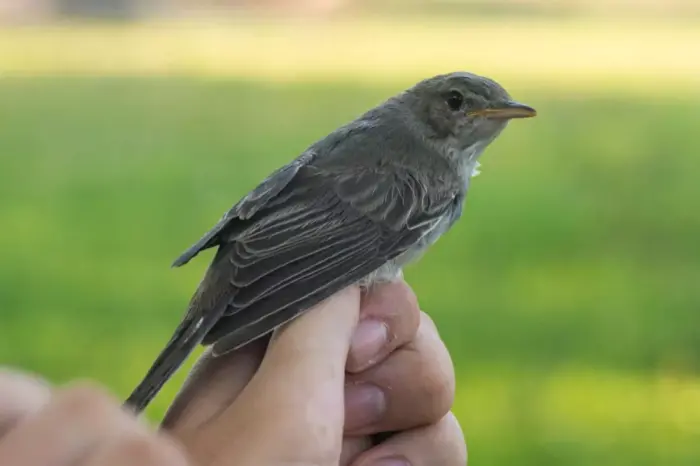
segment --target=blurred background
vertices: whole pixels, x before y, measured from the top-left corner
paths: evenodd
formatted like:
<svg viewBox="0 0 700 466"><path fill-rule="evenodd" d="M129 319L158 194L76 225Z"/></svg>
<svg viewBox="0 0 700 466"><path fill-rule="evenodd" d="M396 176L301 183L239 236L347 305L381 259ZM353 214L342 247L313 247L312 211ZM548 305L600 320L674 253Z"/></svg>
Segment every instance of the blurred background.
<svg viewBox="0 0 700 466"><path fill-rule="evenodd" d="M455 409L469 440L471 465L700 465L700 16L698 0L303 0L0 0L0 363L39 372L57 383L84 377L96 378L124 398L140 379L175 327L211 256L211 251L181 270L168 265L263 177L330 131L419 79L452 70L468 70L497 79L518 99L539 109L539 118L513 123L484 155L482 175L474 180L462 221L406 274L424 309L434 317L452 353L459 378ZM147 412L154 421L162 415L186 371L181 371Z"/></svg>

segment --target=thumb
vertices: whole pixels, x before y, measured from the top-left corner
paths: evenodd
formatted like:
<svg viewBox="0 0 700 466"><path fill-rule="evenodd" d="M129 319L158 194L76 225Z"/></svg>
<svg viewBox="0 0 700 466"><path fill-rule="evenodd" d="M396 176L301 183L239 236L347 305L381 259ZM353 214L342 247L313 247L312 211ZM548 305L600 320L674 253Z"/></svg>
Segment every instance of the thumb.
<svg viewBox="0 0 700 466"><path fill-rule="evenodd" d="M359 289L352 287L340 292L311 309L304 315L279 329L273 337L258 374L261 379L284 377L289 385L303 389L304 396L312 400L311 391L317 391L319 395L333 389L340 389L341 394L344 385L345 371L351 338L359 319L360 303ZM288 386L281 389L288 395L290 391Z"/></svg>
<svg viewBox="0 0 700 466"><path fill-rule="evenodd" d="M351 338L359 317L360 293L358 288L351 286L319 304L280 329L274 334L258 371L234 403L216 420L212 430L226 434L221 440L241 454L244 450L256 464L337 464L341 453L344 419L344 393L345 369ZM231 445L231 439L236 439L237 448ZM248 464L239 455L240 464Z"/></svg>

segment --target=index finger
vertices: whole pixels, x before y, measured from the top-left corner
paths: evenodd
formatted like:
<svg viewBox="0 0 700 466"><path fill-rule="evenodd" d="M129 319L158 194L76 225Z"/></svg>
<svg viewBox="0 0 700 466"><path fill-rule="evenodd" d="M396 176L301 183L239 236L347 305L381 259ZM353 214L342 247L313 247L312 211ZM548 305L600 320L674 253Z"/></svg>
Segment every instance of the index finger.
<svg viewBox="0 0 700 466"><path fill-rule="evenodd" d="M345 366L352 334L358 319L360 303L359 291L355 286L340 292L310 310L284 327L274 335L259 369L235 402L219 417L207 425L207 433L200 436L196 449L208 456L215 450L220 455L236 453L242 465L246 458L258 464L296 463L303 464L331 464L327 459L340 456L343 431Z"/></svg>

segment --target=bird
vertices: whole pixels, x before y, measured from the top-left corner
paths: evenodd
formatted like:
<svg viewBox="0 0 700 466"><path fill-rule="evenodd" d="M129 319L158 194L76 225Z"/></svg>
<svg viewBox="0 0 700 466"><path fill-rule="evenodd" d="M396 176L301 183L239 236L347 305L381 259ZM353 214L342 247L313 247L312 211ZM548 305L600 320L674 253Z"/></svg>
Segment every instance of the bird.
<svg viewBox="0 0 700 466"><path fill-rule="evenodd" d="M535 117L536 109L512 99L508 92L493 79L462 70L430 77L393 96L309 146L299 156L272 173L227 211L208 232L174 261L173 267L183 266L205 249L217 249L175 332L124 405L140 414L198 345L208 346L213 357L224 355L266 335L348 286L355 285L364 289L401 278L403 267L415 261L461 218L472 177L478 173L480 156L512 119Z"/></svg>

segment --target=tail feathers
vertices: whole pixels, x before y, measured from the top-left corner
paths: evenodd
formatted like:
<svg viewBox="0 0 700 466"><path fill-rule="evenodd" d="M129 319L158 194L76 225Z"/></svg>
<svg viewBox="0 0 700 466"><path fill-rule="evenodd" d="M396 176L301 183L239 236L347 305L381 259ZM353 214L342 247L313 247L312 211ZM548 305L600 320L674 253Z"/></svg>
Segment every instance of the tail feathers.
<svg viewBox="0 0 700 466"><path fill-rule="evenodd" d="M189 355L203 339L219 318L219 313L210 311L204 315L198 314L191 316L187 316L176 330L171 339L159 355L140 384L134 390L125 402L126 406L137 413L141 413L148 405L168 380L180 367Z"/></svg>

